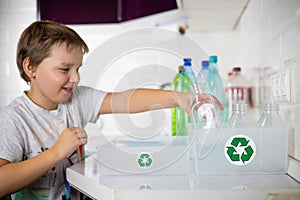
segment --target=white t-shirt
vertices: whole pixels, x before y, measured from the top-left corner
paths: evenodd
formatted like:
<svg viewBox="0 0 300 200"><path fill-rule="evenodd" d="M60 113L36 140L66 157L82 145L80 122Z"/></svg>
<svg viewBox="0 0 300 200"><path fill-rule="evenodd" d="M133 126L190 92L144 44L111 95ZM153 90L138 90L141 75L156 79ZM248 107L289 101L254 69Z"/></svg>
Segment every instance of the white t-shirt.
<svg viewBox="0 0 300 200"><path fill-rule="evenodd" d="M31 158L53 146L62 131L69 127L80 127L84 128L88 122L96 122L98 118L98 113L106 93L92 88L82 86L78 86L74 90L71 97L68 102L59 104L56 110L49 111L42 108L37 105L30 100L25 93L21 96L17 98L9 105L0 111L0 158L13 162L20 162ZM65 186L69 184L65 181L65 170L74 162L75 154L68 159L64 159L40 178L24 189L16 193L15 199L67 199L68 194Z"/></svg>

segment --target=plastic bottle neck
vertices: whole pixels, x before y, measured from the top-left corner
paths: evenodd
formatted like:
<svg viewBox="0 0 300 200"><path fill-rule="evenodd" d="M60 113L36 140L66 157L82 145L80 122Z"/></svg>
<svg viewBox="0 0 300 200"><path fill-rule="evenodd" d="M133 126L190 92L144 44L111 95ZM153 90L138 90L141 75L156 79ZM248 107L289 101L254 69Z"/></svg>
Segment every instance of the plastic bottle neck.
<svg viewBox="0 0 300 200"><path fill-rule="evenodd" d="M233 71L231 75L236 76L241 75L241 72L239 71Z"/></svg>
<svg viewBox="0 0 300 200"><path fill-rule="evenodd" d="M233 112L239 114L247 114L247 104L235 104L233 107Z"/></svg>
<svg viewBox="0 0 300 200"><path fill-rule="evenodd" d="M262 109L264 112L271 113L278 113L279 111L279 105L277 104L265 104Z"/></svg>

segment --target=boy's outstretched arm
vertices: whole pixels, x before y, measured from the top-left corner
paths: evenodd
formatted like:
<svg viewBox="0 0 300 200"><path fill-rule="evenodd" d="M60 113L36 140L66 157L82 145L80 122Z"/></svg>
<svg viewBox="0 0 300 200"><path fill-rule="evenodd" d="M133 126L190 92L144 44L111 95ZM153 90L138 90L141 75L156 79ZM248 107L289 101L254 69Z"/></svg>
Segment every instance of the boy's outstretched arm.
<svg viewBox="0 0 300 200"><path fill-rule="evenodd" d="M124 92L108 93L105 97L99 112L100 114L115 113L135 113L147 111L155 109L167 108L171 108L180 106L190 115L190 111L193 94L189 92L190 93L185 93L168 90L144 89L131 89L133 90L122 91ZM201 94L200 98L205 100L210 101L212 96L207 94ZM223 106L221 104L215 97L213 97L215 102L219 109L223 110Z"/></svg>

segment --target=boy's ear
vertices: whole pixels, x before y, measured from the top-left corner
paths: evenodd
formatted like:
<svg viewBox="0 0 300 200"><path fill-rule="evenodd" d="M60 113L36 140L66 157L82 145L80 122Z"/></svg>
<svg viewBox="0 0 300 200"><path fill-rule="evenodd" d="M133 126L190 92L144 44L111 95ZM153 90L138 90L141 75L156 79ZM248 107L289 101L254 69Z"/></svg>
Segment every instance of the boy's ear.
<svg viewBox="0 0 300 200"><path fill-rule="evenodd" d="M31 58L27 57L23 60L23 69L26 74L29 78L35 78L35 67L33 67L30 63L30 59Z"/></svg>

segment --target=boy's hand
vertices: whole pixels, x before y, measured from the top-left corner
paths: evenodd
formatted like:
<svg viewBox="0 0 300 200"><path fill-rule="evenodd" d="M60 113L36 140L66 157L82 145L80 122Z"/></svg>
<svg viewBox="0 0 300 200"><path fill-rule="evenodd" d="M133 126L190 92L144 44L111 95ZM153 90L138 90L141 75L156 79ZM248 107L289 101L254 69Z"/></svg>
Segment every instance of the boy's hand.
<svg viewBox="0 0 300 200"><path fill-rule="evenodd" d="M199 102L200 104L201 105L205 103L214 103L214 104L218 109L223 110L224 110L224 108L220 101L214 96L210 94L204 93L203 93L193 97L191 106L192 106L196 103Z"/></svg>
<svg viewBox="0 0 300 200"><path fill-rule="evenodd" d="M63 158L67 158L81 145L83 145L87 143L87 135L83 128L71 127L73 128L68 128L63 131L57 140L54 146L52 147L56 152L59 157L63 159Z"/></svg>
<svg viewBox="0 0 300 200"><path fill-rule="evenodd" d="M205 103L209 103L214 102L214 104L219 108L217 109L223 110L224 108L218 99L214 96L209 94L203 93L196 96L193 96L193 93L178 93L176 94L179 100L179 105L186 111L189 116L191 116L191 108L196 102L200 102L199 106Z"/></svg>

